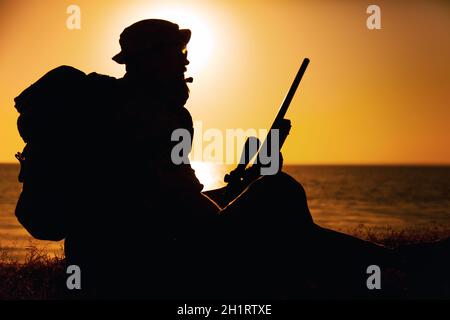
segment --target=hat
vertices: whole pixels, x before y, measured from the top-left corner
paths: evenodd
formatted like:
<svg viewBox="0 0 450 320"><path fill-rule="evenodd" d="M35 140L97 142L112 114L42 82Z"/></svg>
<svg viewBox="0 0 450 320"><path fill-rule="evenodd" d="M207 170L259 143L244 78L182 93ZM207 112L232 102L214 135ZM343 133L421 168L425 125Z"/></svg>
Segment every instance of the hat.
<svg viewBox="0 0 450 320"><path fill-rule="evenodd" d="M161 45L174 44L180 44L185 45L189 42L191 35L191 30L187 29L180 29L177 24L165 20L157 19L147 19L135 23L124 29L120 36L121 51L111 59L120 64L125 64L130 58L139 53Z"/></svg>

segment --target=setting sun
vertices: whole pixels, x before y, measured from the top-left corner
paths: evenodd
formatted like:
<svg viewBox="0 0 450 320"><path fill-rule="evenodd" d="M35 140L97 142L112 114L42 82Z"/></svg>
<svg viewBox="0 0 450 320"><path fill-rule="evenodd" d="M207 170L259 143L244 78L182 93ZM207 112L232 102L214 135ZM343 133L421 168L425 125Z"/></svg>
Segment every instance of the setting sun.
<svg viewBox="0 0 450 320"><path fill-rule="evenodd" d="M0 0L0 152L0 300L146 300L171 317L247 316L286 313L275 302L287 305L302 300L450 299L450 272L450 107L450 1L364 1L264 0L88 0L66 1L44 0ZM218 304L222 301L259 300L264 304ZM206 300L216 304L189 303Z"/></svg>
<svg viewBox="0 0 450 320"><path fill-rule="evenodd" d="M0 53L1 82L0 91L0 115L0 162L15 162L14 154L23 147L16 125L17 117L13 99L24 89L50 70L60 65L70 65L86 73L95 72L120 78L125 74L125 68L110 59L121 50L118 39L124 28L140 20L154 18L167 19L193 32L188 47L188 64L186 77L194 77L187 106L194 121L202 121L205 129L212 128L223 131L236 128L268 129L303 57L311 57L311 65L287 115L292 122L292 131L283 149L284 161L291 164L382 163L446 164L450 162L448 120L449 115L448 64L448 11L437 6L416 3L406 7L399 4L385 4L383 12L384 25L380 31L368 30L365 24L367 7L358 4L330 5L327 10L311 1L308 5L298 2L265 2L203 1L149 1L139 0L123 2L77 0L81 15L80 30L69 30L66 25L68 3L63 2L11 1L3 7L0 34L5 47ZM423 13L423 24L404 13L405 9Z"/></svg>
<svg viewBox="0 0 450 320"><path fill-rule="evenodd" d="M159 6L151 10L151 16L154 18L159 18L175 22L182 28L186 28L192 31L191 39L187 47L188 51L188 59L190 62L187 75L195 77L201 70L207 66L214 49L214 38L212 26L208 21L206 14L201 15L201 12L186 6L185 7L177 5L179 6Z"/></svg>

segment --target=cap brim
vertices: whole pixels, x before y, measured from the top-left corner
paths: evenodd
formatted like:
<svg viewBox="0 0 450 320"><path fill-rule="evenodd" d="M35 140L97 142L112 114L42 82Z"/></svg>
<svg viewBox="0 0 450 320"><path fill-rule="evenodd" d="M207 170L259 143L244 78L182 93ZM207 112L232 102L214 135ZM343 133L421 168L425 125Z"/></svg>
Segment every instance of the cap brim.
<svg viewBox="0 0 450 320"><path fill-rule="evenodd" d="M122 51L120 52L113 57L112 58L114 61L120 64L125 64L125 56L123 52Z"/></svg>
<svg viewBox="0 0 450 320"><path fill-rule="evenodd" d="M181 29L179 30L182 43L186 45L190 40L191 36L191 30L187 29Z"/></svg>

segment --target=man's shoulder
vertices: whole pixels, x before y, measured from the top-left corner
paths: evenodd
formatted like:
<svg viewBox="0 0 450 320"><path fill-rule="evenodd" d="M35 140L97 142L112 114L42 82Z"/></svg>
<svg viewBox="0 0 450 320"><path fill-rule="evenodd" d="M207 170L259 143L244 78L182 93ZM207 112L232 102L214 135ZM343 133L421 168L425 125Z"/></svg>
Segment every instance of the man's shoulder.
<svg viewBox="0 0 450 320"><path fill-rule="evenodd" d="M94 81L108 83L117 83L118 79L114 77L108 75L100 74L96 72L92 72L88 74L87 73L87 77L90 81Z"/></svg>
<svg viewBox="0 0 450 320"><path fill-rule="evenodd" d="M116 78L108 75L101 74L94 72L87 74L87 83L89 87L94 88L98 88L108 90L112 90L116 89L119 84L119 79Z"/></svg>
<svg viewBox="0 0 450 320"><path fill-rule="evenodd" d="M85 98L92 103L97 104L96 109L102 109L102 106L108 105L109 109L112 105L116 105L121 99L121 95L120 82L117 78L107 75L94 72L87 74L86 78L85 89Z"/></svg>

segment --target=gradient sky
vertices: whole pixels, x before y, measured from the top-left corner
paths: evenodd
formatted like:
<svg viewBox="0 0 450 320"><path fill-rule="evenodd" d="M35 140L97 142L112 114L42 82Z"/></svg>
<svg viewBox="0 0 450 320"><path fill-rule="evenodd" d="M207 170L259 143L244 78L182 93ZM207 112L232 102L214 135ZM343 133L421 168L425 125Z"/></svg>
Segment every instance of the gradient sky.
<svg viewBox="0 0 450 320"><path fill-rule="evenodd" d="M202 120L204 128L233 128L268 128L303 58L310 57L311 63L287 114L294 126L283 150L286 163L450 164L450 61L450 4L446 1L127 1L100 1L0 0L0 162L15 162L14 153L23 147L16 125L17 114L14 108L13 98L50 69L63 64L71 65L87 72L95 72L121 77L125 68L110 59L119 49L118 38L124 27L143 18L168 18L193 32L189 53L192 68L187 73L195 78L187 106L195 120ZM381 30L370 30L366 28L367 6L375 3L381 7ZM81 9L81 30L66 29L67 7L76 3Z"/></svg>

